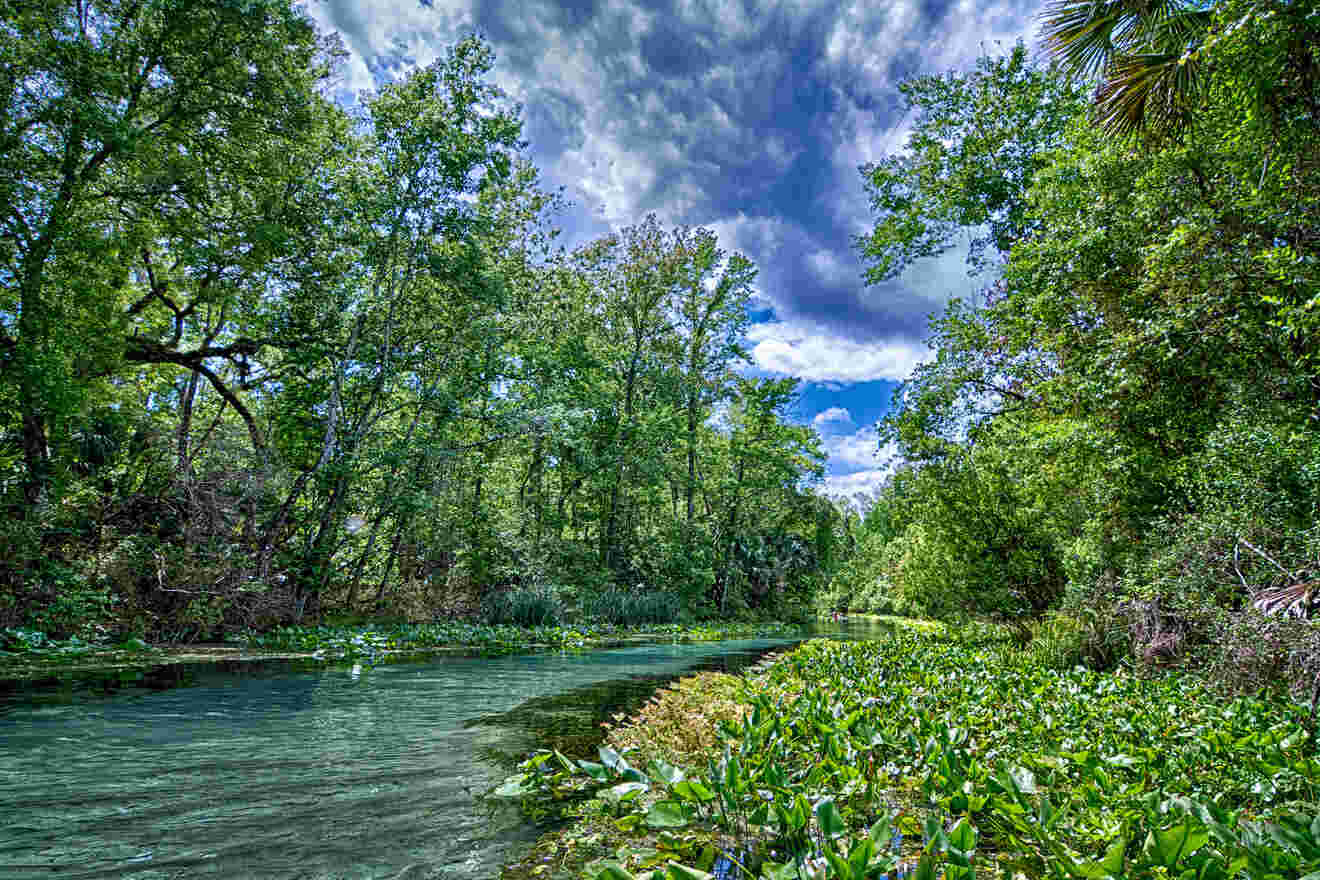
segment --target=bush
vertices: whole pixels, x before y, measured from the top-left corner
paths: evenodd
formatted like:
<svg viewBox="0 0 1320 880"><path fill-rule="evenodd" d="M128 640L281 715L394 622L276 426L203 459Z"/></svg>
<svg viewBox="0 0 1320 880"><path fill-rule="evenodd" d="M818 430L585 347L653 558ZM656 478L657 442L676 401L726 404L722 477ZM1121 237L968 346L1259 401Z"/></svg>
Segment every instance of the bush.
<svg viewBox="0 0 1320 880"><path fill-rule="evenodd" d="M1208 673L1210 679L1231 693L1247 693L1284 687L1298 700L1309 700L1315 683L1320 655L1320 632L1314 622L1276 616L1268 617L1250 609L1242 613L1225 615L1218 628Z"/></svg>
<svg viewBox="0 0 1320 880"><path fill-rule="evenodd" d="M1132 637L1128 620L1117 608L1102 606L1070 613L1052 613L1027 625L1028 640L1026 650L1032 663L1041 668L1066 671L1080 665L1101 671L1110 670L1131 653Z"/></svg>
<svg viewBox="0 0 1320 880"><path fill-rule="evenodd" d="M666 591L632 591L614 588L582 597L582 611L584 617L606 623L621 625L661 624L678 622L683 610L682 599L677 593Z"/></svg>
<svg viewBox="0 0 1320 880"><path fill-rule="evenodd" d="M562 605L552 589L548 587L526 587L490 593L482 601L482 617L490 625L509 624L526 627L558 624L563 614Z"/></svg>

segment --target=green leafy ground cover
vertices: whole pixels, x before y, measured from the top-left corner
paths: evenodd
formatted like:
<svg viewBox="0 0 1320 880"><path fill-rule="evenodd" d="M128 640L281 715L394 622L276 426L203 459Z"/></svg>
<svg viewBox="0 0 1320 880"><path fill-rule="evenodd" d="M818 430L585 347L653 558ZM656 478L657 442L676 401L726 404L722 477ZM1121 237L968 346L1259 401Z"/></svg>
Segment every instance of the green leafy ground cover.
<svg viewBox="0 0 1320 880"><path fill-rule="evenodd" d="M974 643L904 631L889 641L861 643L813 641L747 680L741 721L722 721L710 760L683 768L652 756L644 745L632 751L601 747L601 762L575 761L554 753L537 754L496 793L540 805L584 787L599 786L597 798L579 809L579 824L553 841L554 861L532 866L528 873L550 873L556 863L598 878L723 876L873 878L911 869L917 878L965 879L977 874L1037 878L1175 877L1187 879L1320 877L1320 767L1306 709L1277 694L1227 698L1192 676L1171 672L1148 676L1044 669L1006 642ZM583 866L582 854L610 857Z"/></svg>

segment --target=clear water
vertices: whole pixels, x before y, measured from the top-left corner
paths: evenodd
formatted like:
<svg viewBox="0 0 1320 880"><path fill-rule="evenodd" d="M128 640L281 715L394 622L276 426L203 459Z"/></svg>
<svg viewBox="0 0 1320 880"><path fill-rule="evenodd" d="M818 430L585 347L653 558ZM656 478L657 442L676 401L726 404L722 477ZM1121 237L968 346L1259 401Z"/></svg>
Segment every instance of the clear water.
<svg viewBox="0 0 1320 880"><path fill-rule="evenodd" d="M746 640L720 643L634 646L575 655L539 654L500 658L451 658L354 670L342 667L303 669L288 663L234 664L166 668L147 675L0 693L0 876L7 878L360 878L458 878L491 876L539 833L512 809L477 799L512 771L512 763L534 748L550 744L580 755L593 749L602 719L637 706L662 682L698 668L740 668L789 640Z"/></svg>

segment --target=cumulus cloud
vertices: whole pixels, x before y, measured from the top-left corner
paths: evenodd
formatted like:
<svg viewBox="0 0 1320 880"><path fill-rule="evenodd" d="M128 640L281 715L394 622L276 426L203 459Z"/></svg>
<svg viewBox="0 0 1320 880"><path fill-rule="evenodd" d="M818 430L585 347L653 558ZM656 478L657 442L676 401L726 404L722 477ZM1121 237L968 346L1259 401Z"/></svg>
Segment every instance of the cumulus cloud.
<svg viewBox="0 0 1320 880"><path fill-rule="evenodd" d="M832 431L843 430L854 424L853 415L844 407L830 407L816 414L812 420L812 425L821 431Z"/></svg>
<svg viewBox="0 0 1320 880"><path fill-rule="evenodd" d="M873 469L844 475L829 475L823 481L824 494L830 497L839 499L855 507L864 508L868 499L877 493L891 474L891 469Z"/></svg>
<svg viewBox="0 0 1320 880"><path fill-rule="evenodd" d="M859 498L873 495L892 474L896 451L892 445L880 446L878 434L874 426L866 426L845 434L823 435L822 446L828 457L827 473L823 487L826 495L860 505Z"/></svg>
<svg viewBox="0 0 1320 880"><path fill-rule="evenodd" d="M791 321L770 321L754 325L748 330L748 339L752 344L751 355L756 366L769 373L799 377L809 381L854 383L881 380L903 380L929 352L922 344L903 340L880 340L873 342L859 342L837 335L824 328Z"/></svg>
<svg viewBox="0 0 1320 880"><path fill-rule="evenodd" d="M822 446L829 456L830 470L835 473L844 474L880 468L894 455L894 450L889 448L881 449L876 427L868 425L847 434L825 435L822 439Z"/></svg>
<svg viewBox="0 0 1320 880"><path fill-rule="evenodd" d="M900 148L905 128L896 84L906 75L968 65L981 49L1024 33L1037 4L1012 0L902 0L880 5L859 0L494 0L327 0L307 7L322 27L340 31L351 54L346 79L357 90L429 62L465 33L481 33L497 51L496 80L523 106L531 152L549 185L563 185L582 210L563 219L570 242L635 222L653 210L667 223L720 225L760 268L762 294L782 317L810 321L854 340L917 340L924 335L926 315L968 285L955 263L868 291L850 241L871 223L856 165Z"/></svg>

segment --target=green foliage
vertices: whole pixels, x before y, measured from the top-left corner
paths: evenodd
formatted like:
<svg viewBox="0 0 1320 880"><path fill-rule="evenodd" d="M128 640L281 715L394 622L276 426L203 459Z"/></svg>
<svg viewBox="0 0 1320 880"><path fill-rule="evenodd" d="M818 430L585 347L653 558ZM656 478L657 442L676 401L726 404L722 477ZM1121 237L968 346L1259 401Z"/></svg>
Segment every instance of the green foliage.
<svg viewBox="0 0 1320 880"><path fill-rule="evenodd" d="M635 625L657 623L676 623L682 614L684 606L678 593L659 590L626 590L616 588L581 596L581 610L583 618L618 625Z"/></svg>
<svg viewBox="0 0 1320 880"><path fill-rule="evenodd" d="M994 264L1022 236L1033 228L1024 196L1033 175L1046 164L1048 152L1060 144L1066 124L1081 108L1079 90L1052 74L1032 67L1026 47L1019 44L1005 58L982 57L973 73L915 77L899 85L909 111L917 111L913 129L901 153L860 168L878 222L873 232L855 242L869 265L866 278L873 283L896 277L915 260L947 251L964 229L975 229L967 262L978 272Z"/></svg>
<svg viewBox="0 0 1320 880"><path fill-rule="evenodd" d="M483 620L490 625L510 624L524 627L555 626L563 615L563 609L557 594L551 587L538 587L523 587L488 594L483 601L482 614Z"/></svg>
<svg viewBox="0 0 1320 880"><path fill-rule="evenodd" d="M448 613L542 623L560 616L547 597L509 591L510 584L568 584L585 595L647 582L666 594L627 612L635 620L676 620L736 611L751 616L800 607L822 566L796 549L822 530L803 479L820 472L812 435L785 415L795 382L739 382L755 267L705 228L666 228L652 217L565 254L552 223L562 199L543 190L525 154L518 108L496 85L494 51L479 38L463 38L436 59L343 107L325 96L345 51L288 0L234 4L51 2L0 7L6 75L0 87L0 195L0 302L0 622L64 635L105 626L165 641L186 641L343 614L426 620ZM717 409L738 414L729 424L711 421Z"/></svg>
<svg viewBox="0 0 1320 880"><path fill-rule="evenodd" d="M1112 664L1113 647L1125 644L1153 664L1185 659L1218 639L1223 669L1246 605L1308 613L1316 567L1316 324L1308 318L1320 289L1316 228L1320 198L1316 15L1305 5L1243 1L1206 7L1057 3L1045 11L1047 39L1075 71L1099 76L1099 115L1124 131L1146 125L1150 135L1138 143L1119 140L1084 117L1075 87L1018 56L981 63L975 72L911 81L906 93L923 101L910 151L863 171L877 196L875 234L860 245L879 279L945 247L953 230L989 221L961 205L1000 205L1002 272L975 304L955 302L931 325L934 354L900 387L879 432L906 463L880 493L857 538L858 553L834 578L829 604L911 609L946 617L975 614L1035 617L1063 605L1070 617L1038 624L1041 662ZM1001 93L1019 120L1013 132L977 131L977 95ZM1011 177L955 174L950 168L1001 166L1003 145L1020 143ZM1127 622L1121 627L1092 627L1088 614L1111 613ZM1244 659L1240 676L1223 672L1222 681L1262 679Z"/></svg>
<svg viewBox="0 0 1320 880"><path fill-rule="evenodd" d="M1320 822L1315 821L1320 775L1305 714L1289 702L1252 696L1230 699L1192 677L1166 673L1148 677L1098 673L1079 666L1050 668L1006 642L976 643L899 632L893 639L867 643L811 642L784 657L751 683L744 720L721 726L722 755L703 769L637 768L647 757L602 749L602 763L560 761L547 752L534 757L516 778L519 792L553 795L579 784L636 791L611 800L616 826L627 836L650 816L667 827L709 828L738 850L750 877L810 876L828 866L829 877L872 877L911 859L917 876L962 879L1010 872L1033 878L1094 878L1139 876L1300 877L1320 867ZM1057 621L1051 638L1068 642L1075 625ZM698 846L665 858L696 865ZM923 841L903 846L904 836Z"/></svg>

